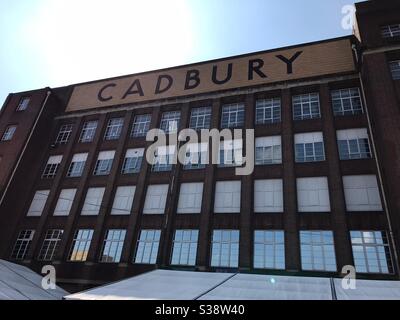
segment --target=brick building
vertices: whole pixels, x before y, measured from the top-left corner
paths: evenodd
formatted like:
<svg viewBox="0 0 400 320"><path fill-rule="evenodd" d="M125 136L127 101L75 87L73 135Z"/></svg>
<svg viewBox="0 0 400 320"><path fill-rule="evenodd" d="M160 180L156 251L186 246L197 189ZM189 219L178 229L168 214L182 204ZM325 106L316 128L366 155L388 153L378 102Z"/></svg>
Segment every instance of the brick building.
<svg viewBox="0 0 400 320"><path fill-rule="evenodd" d="M397 182L400 177L400 4L394 1L368 1L357 4L357 24L354 35L183 66L56 88L9 94L1 110L0 136L0 258L11 260L39 271L43 265L51 264L56 267L59 284L72 291L105 283L158 268L186 270L231 271L278 274L339 276L344 265L355 265L359 277L374 279L399 279L398 260L400 241L400 189ZM192 145L187 149L188 163L173 165L160 163L151 166L145 159L146 149L153 143L146 140L146 132L159 127L170 134L185 129L255 129L255 168L251 175L235 175L235 167L240 165L239 155L247 139L226 141L221 146L221 164L200 165L189 161L196 152L205 154L207 144ZM176 149L160 147L158 153L168 160Z"/></svg>

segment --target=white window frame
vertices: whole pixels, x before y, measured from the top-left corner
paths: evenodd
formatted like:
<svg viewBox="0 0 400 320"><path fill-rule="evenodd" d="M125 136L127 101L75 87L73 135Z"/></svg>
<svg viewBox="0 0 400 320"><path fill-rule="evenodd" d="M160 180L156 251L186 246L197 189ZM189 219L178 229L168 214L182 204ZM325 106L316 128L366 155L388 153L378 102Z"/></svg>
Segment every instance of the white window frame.
<svg viewBox="0 0 400 320"><path fill-rule="evenodd" d="M321 118L320 102L319 93L310 93L306 94L296 95L292 97L293 119L295 121L307 120L312 119L317 119ZM318 113L316 113L312 105L318 103ZM300 114L296 116L296 108L300 108ZM308 109L311 112L307 112Z"/></svg>
<svg viewBox="0 0 400 320"><path fill-rule="evenodd" d="M191 110L191 114L189 128L194 130L209 129L210 129L211 124L211 120L212 110L210 106L205 106L203 107L198 107L194 108Z"/></svg>
<svg viewBox="0 0 400 320"><path fill-rule="evenodd" d="M124 160L121 172L123 174L130 174L139 173L140 171L143 159L144 152L144 148L136 148L134 149L127 149Z"/></svg>
<svg viewBox="0 0 400 320"><path fill-rule="evenodd" d="M244 126L245 118L245 105L242 103L236 103L232 104L227 104L222 106L221 123L221 128L235 128Z"/></svg>
<svg viewBox="0 0 400 320"><path fill-rule="evenodd" d="M299 212L319 212L323 213L331 211L329 190L328 181L328 177L306 177L304 178L297 178L297 187L298 209ZM324 188L317 188L318 184L322 185Z"/></svg>
<svg viewBox="0 0 400 320"><path fill-rule="evenodd" d="M52 261L54 258L58 250L62 237L64 231L61 229L50 229L46 231L46 234L42 244L42 246L39 253L38 258L39 261Z"/></svg>
<svg viewBox="0 0 400 320"><path fill-rule="evenodd" d="M108 120L108 122L104 136L104 140L118 140L120 137L124 123L124 118L112 118Z"/></svg>
<svg viewBox="0 0 400 320"><path fill-rule="evenodd" d="M16 125L9 125L11 126L7 126L5 130L1 139L1 141L11 141L16 131L17 127Z"/></svg>
<svg viewBox="0 0 400 320"><path fill-rule="evenodd" d="M203 182L193 182L189 183L182 183L180 187L179 200L178 199L177 214L196 214L201 212L202 201L203 191Z"/></svg>
<svg viewBox="0 0 400 320"><path fill-rule="evenodd" d="M103 244L99 261L102 263L120 263L126 233L126 229L108 229L104 237Z"/></svg>
<svg viewBox="0 0 400 320"><path fill-rule="evenodd" d="M237 268L239 264L239 254L240 230L228 230L216 229L213 230L211 247L211 267ZM226 263L222 259L223 248L227 248L227 254L228 258Z"/></svg>
<svg viewBox="0 0 400 320"><path fill-rule="evenodd" d="M285 247L284 230L254 230L254 244L253 267L256 269L285 270ZM258 264L257 257L260 257L261 264Z"/></svg>
<svg viewBox="0 0 400 320"><path fill-rule="evenodd" d="M33 198L27 213L27 216L33 217L37 217L42 215L45 206L50 192L50 190L37 190Z"/></svg>
<svg viewBox="0 0 400 320"><path fill-rule="evenodd" d="M241 207L241 180L233 181L216 181L215 194L214 209L214 213L240 213Z"/></svg>
<svg viewBox="0 0 400 320"><path fill-rule="evenodd" d="M73 128L73 124L62 124L60 128L57 135L55 142L57 144L64 144L68 143L68 141L72 132Z"/></svg>
<svg viewBox="0 0 400 320"><path fill-rule="evenodd" d="M88 154L89 153L77 153L79 154L74 154L67 172L67 177L80 177L82 174L87 160Z"/></svg>
<svg viewBox="0 0 400 320"><path fill-rule="evenodd" d="M175 231L173 243L172 248L171 261L171 265L196 266L197 250L198 242L199 230L195 229L177 229Z"/></svg>
<svg viewBox="0 0 400 320"><path fill-rule="evenodd" d="M136 115L132 126L131 135L129 135L133 138L140 137L145 137L150 128L151 122L151 114L144 114L142 115Z"/></svg>
<svg viewBox="0 0 400 320"><path fill-rule="evenodd" d="M72 207L73 201L74 201L77 190L78 189L74 189L70 188L72 189L62 189L59 195L58 199L53 215L56 216L68 216Z"/></svg>
<svg viewBox="0 0 400 320"><path fill-rule="evenodd" d="M167 198L169 186L168 184L155 184L153 185L149 185L147 188L145 201L143 210L143 214L165 214L165 209ZM154 205L157 204L157 206Z"/></svg>
<svg viewBox="0 0 400 320"><path fill-rule="evenodd" d="M283 213L283 179L261 179L259 180L254 180L254 213Z"/></svg>
<svg viewBox="0 0 400 320"><path fill-rule="evenodd" d="M98 124L98 121L96 120L90 120L92 121L88 121L84 122L81 132L79 140L79 142L86 143L92 142L95 136Z"/></svg>
<svg viewBox="0 0 400 320"><path fill-rule="evenodd" d="M400 37L400 24L391 24L389 25L385 25L381 27L381 29L382 37L387 39L388 38Z"/></svg>
<svg viewBox="0 0 400 320"><path fill-rule="evenodd" d="M17 107L16 111L23 111L27 109L29 105L31 98L29 97L22 97L19 102Z"/></svg>
<svg viewBox="0 0 400 320"><path fill-rule="evenodd" d="M219 145L218 164L219 167L233 167L242 166L244 161L243 156L243 139L236 139L234 140L226 140L220 141Z"/></svg>
<svg viewBox="0 0 400 320"><path fill-rule="evenodd" d="M91 187L87 190L84 203L81 211L81 215L84 216L93 216L98 215L100 210L103 198L104 197L105 187Z"/></svg>
<svg viewBox="0 0 400 320"><path fill-rule="evenodd" d="M63 158L63 156L61 155L53 155L49 156L48 160L42 174L42 179L47 178L54 178L56 175L61 162Z"/></svg>
<svg viewBox="0 0 400 320"><path fill-rule="evenodd" d="M110 150L106 151L100 151L97 159L93 173L93 175L98 176L106 175L110 174L112 168L113 162L115 155L115 150Z"/></svg>
<svg viewBox="0 0 400 320"><path fill-rule="evenodd" d="M29 229L25 230L21 230L15 242L11 256L11 259L16 260L23 260L27 257L26 256L29 251L31 243L35 234L35 230Z"/></svg>
<svg viewBox="0 0 400 320"><path fill-rule="evenodd" d="M255 140L255 165L267 165L282 164L282 153L281 140L281 136L270 136L266 137L257 137ZM271 155L269 158L269 154Z"/></svg>
<svg viewBox="0 0 400 320"><path fill-rule="evenodd" d="M365 128L358 129L353 129L337 130L337 140L340 160L368 159L372 158L372 153L369 139L368 134L368 130ZM366 144L368 152L362 152L361 150L363 149L362 144ZM354 148L354 142L357 148L357 152L352 152L352 145ZM345 147L345 150L342 149ZM345 151L345 153L342 152Z"/></svg>
<svg viewBox="0 0 400 320"><path fill-rule="evenodd" d="M361 98L360 90L358 87L348 88L331 91L331 96L334 115L337 116L363 114L364 110L363 106L363 102ZM345 100L349 100L350 105L350 109L346 110L344 108L345 104L344 103ZM359 107L356 105L355 107L355 100L359 100ZM335 110L339 103L340 105L339 110Z"/></svg>
<svg viewBox="0 0 400 320"><path fill-rule="evenodd" d="M163 112L160 124L160 129L163 130L165 134L167 134L176 133L179 129L180 124L181 112L179 111L171 111L167 112Z"/></svg>
<svg viewBox="0 0 400 320"><path fill-rule="evenodd" d="M74 235L73 243L72 241L70 252L68 257L68 261L73 262L83 262L87 260L87 257L90 249L94 231L93 229L77 229Z"/></svg>
<svg viewBox="0 0 400 320"><path fill-rule="evenodd" d="M255 113L256 121L256 125L260 125L277 123L281 123L281 98L270 98L268 99L258 99L256 102L256 115ZM258 117L261 115L262 113L262 117ZM279 116L275 115L279 114Z"/></svg>
<svg viewBox="0 0 400 320"><path fill-rule="evenodd" d="M137 243L134 261L135 264L156 264L157 262L159 247L161 234L161 230L153 229L142 229L138 238ZM145 254L146 250L150 250L149 255L147 260L144 255Z"/></svg>
<svg viewBox="0 0 400 320"><path fill-rule="evenodd" d="M115 193L113 204L111 210L111 215L130 215L133 203L135 193L136 189L136 186L118 186Z"/></svg>
<svg viewBox="0 0 400 320"><path fill-rule="evenodd" d="M295 159L296 163L317 162L325 161L326 159L325 154L325 150L323 134L322 132L311 132L307 133L303 133L295 134L294 141L295 139ZM317 144L322 147L322 154L317 154L317 150L316 148ZM306 152L311 150L307 148L312 144L312 154ZM303 153L304 157L301 157L301 154L299 154L299 149Z"/></svg>

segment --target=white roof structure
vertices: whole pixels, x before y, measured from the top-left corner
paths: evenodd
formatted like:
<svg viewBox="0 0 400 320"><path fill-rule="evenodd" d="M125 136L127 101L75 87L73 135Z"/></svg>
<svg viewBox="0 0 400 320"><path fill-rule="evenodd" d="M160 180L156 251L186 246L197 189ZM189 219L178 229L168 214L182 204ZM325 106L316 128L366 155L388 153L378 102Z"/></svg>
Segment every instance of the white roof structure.
<svg viewBox="0 0 400 320"><path fill-rule="evenodd" d="M331 300L335 299L342 300L396 299L400 299L400 281L381 281L357 280L355 290L344 290L341 285L341 279L306 277L260 275L250 274L216 273L161 270L157 270L108 285L63 297L72 300Z"/></svg>
<svg viewBox="0 0 400 320"><path fill-rule="evenodd" d="M37 274L28 268L20 265L9 262L4 260L0 260L0 300L61 300L63 296L67 295L69 293L58 287L53 290L44 290L41 285L42 280L42 276Z"/></svg>

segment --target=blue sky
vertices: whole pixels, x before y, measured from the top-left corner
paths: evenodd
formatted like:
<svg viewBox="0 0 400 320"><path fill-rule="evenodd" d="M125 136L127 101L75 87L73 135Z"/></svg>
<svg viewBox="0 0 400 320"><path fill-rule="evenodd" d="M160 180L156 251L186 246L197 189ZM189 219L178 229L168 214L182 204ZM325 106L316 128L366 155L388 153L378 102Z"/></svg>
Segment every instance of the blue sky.
<svg viewBox="0 0 400 320"><path fill-rule="evenodd" d="M56 87L86 81L201 61L347 35L352 32L342 28L342 7L359 1L351 0L111 0L0 0L0 106L9 93L45 87Z"/></svg>

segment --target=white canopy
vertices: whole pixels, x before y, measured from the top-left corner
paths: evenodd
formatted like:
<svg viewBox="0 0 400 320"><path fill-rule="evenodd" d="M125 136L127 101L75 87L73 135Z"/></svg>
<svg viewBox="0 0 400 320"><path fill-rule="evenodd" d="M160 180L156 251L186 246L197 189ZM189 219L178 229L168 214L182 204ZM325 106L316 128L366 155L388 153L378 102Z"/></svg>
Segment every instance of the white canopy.
<svg viewBox="0 0 400 320"><path fill-rule="evenodd" d="M0 260L0 300L61 300L63 296L67 295L69 293L58 287L53 290L44 290L41 285L42 280L42 276L37 274L28 268L26 267L3 260Z"/></svg>
<svg viewBox="0 0 400 320"><path fill-rule="evenodd" d="M353 299L400 299L400 281L377 281L357 280L357 290L343 290L341 284L341 279L319 278L310 277L278 276L246 274L220 273L211 273L180 271L157 270L118 282L79 293L66 296L65 299L91 300L139 300L144 299L149 300L329 300L336 299L340 300Z"/></svg>

